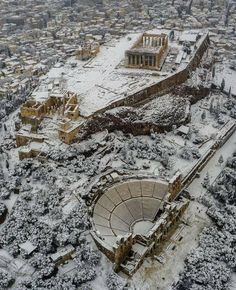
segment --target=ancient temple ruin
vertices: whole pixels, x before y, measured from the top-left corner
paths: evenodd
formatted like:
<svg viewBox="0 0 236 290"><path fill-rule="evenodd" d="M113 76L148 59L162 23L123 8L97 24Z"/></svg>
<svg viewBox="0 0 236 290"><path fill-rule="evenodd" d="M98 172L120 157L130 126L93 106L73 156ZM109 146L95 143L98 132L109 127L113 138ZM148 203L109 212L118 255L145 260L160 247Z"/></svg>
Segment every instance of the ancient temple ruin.
<svg viewBox="0 0 236 290"><path fill-rule="evenodd" d="M94 57L98 54L100 50L100 46L98 42L90 40L86 40L78 49L76 55L78 60L80 60L84 61L88 60L93 57Z"/></svg>
<svg viewBox="0 0 236 290"><path fill-rule="evenodd" d="M144 33L134 44L131 49L126 51L126 66L130 68L140 68L156 70L160 70L162 66L166 56L168 52L168 37L165 33L158 34L154 34Z"/></svg>

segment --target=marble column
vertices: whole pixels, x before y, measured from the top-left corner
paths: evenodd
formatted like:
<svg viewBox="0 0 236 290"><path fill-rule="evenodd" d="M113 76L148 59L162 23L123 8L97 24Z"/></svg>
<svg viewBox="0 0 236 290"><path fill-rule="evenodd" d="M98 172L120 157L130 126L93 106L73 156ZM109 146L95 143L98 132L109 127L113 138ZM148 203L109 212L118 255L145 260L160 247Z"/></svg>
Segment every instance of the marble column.
<svg viewBox="0 0 236 290"><path fill-rule="evenodd" d="M152 56L152 67L154 67L154 60L155 56Z"/></svg>

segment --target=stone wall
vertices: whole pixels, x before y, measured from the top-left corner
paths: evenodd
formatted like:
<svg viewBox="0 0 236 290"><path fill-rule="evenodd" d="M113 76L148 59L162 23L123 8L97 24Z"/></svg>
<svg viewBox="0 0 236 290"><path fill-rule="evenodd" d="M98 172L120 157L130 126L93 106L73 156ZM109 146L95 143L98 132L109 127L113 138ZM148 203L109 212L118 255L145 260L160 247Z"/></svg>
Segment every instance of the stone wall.
<svg viewBox="0 0 236 290"><path fill-rule="evenodd" d="M126 133L130 133L135 136L140 135L145 135L150 134L150 130L158 133L162 133L166 131L170 131L172 128L172 124L162 125L164 124L156 124L153 122L148 122L140 120L132 121L133 120L122 119L121 117L111 114L107 113L96 116L90 120L84 123L80 131L82 132L82 138L84 138L99 131L108 130L109 133L115 130L120 130ZM182 125L187 124L190 120L190 114L186 114L185 118L178 122L175 122L176 125Z"/></svg>
<svg viewBox="0 0 236 290"><path fill-rule="evenodd" d="M37 135L32 135L16 134L16 143L17 147L19 147L27 145L28 143L33 141L42 143L43 141L44 143L45 137Z"/></svg>
<svg viewBox="0 0 236 290"><path fill-rule="evenodd" d="M32 131L38 130L37 129L40 124L42 120L42 117L38 118L34 116L32 117L23 117L23 116L19 114L19 117L21 121L23 124L27 124L31 125L34 129Z"/></svg>
<svg viewBox="0 0 236 290"><path fill-rule="evenodd" d="M141 90L131 95L130 95L123 99L116 101L104 108L96 112L94 116L100 113L103 113L108 110L121 106L135 106L137 103L145 101L147 102L170 91L173 87L181 84L187 80L191 72L196 69L199 65L201 61L203 55L206 51L210 43L209 35L206 34L199 45L194 55L185 68L154 84L147 88Z"/></svg>
<svg viewBox="0 0 236 290"><path fill-rule="evenodd" d="M42 152L34 149L23 149L18 151L20 161L21 160L31 158L35 158Z"/></svg>
<svg viewBox="0 0 236 290"><path fill-rule="evenodd" d="M73 143L79 131L78 127L77 127L72 130L67 132L68 131L64 131L59 128L58 131L58 135L60 140L65 143L68 144L68 145Z"/></svg>
<svg viewBox="0 0 236 290"><path fill-rule="evenodd" d="M93 238L95 243L99 250L105 254L108 258L109 260L114 261L115 257L115 254L112 248L113 247L110 247L102 241L103 240L99 238L94 231L91 231L90 233Z"/></svg>
<svg viewBox="0 0 236 290"><path fill-rule="evenodd" d="M5 221L8 211L7 207L6 207L2 214L0 216L0 224L1 224Z"/></svg>
<svg viewBox="0 0 236 290"><path fill-rule="evenodd" d="M141 135L149 134L150 130L161 133L162 132L172 130L172 125L162 125L140 121L130 122L131 123L125 122L120 118L118 118L110 114L109 117L101 113L103 113L119 106L136 106L148 102L169 92L173 87L181 84L187 80L191 72L198 67L204 53L207 49L210 42L208 34L206 33L195 54L187 65L182 70L151 86L121 100L114 102L110 105L98 111L89 118L88 121L83 124L80 131L84 133L79 136L83 138L98 131L105 130L111 131L119 129L126 133L131 133L134 135ZM198 92L195 88L188 88L188 95L194 94L191 102L195 102L201 97L206 96L209 92L209 88L200 88ZM186 116L178 125L187 124L190 120L190 116Z"/></svg>
<svg viewBox="0 0 236 290"><path fill-rule="evenodd" d="M114 246L113 250L115 254L114 257L115 271L118 271L121 265L129 254L132 248L132 244L134 243L133 238L131 232L129 235L125 237L121 237L121 238L118 245L116 245L116 249Z"/></svg>
<svg viewBox="0 0 236 290"><path fill-rule="evenodd" d="M208 150L197 162L191 170L184 178L182 181L183 186L188 186L195 177L197 173L198 172L202 170L207 163L215 153L218 148L222 147L225 143L232 135L235 131L236 129L236 125L233 121L229 126L225 132L223 132L223 135L218 137L217 139L211 146Z"/></svg>
<svg viewBox="0 0 236 290"><path fill-rule="evenodd" d="M171 179L169 182L169 186L168 191L170 194L169 201L173 201L176 197L177 195L181 190L183 186L182 183L182 177L180 172L177 172Z"/></svg>

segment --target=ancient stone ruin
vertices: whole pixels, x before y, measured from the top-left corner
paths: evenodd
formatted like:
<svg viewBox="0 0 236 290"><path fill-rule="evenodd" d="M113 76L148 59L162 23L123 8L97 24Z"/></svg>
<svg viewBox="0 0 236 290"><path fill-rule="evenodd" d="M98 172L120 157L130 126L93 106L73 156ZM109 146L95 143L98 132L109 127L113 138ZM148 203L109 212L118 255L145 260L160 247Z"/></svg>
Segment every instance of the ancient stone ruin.
<svg viewBox="0 0 236 290"><path fill-rule="evenodd" d="M116 271L121 270L131 276L139 267L142 263L145 257L154 253L161 249L161 244L169 238L169 233L176 225L188 205L189 200L184 198L176 200L176 197L180 190L180 176L177 175L173 179L168 182L162 180L152 179L133 179L123 182L116 183L105 191L95 203L93 213L93 230L92 235L99 249L106 254L109 259L114 262L114 267Z"/></svg>

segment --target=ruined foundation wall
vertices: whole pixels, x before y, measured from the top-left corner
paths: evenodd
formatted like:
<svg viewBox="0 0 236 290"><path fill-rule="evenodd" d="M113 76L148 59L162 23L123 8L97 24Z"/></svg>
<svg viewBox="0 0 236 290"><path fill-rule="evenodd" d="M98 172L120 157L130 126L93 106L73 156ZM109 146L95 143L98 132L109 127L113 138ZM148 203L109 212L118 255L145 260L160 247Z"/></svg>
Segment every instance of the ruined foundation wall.
<svg viewBox="0 0 236 290"><path fill-rule="evenodd" d="M91 236L92 236L94 240L96 245L100 251L104 253L109 259L109 260L114 261L115 259L115 254L112 248L110 248L99 238L97 236L94 232L91 232Z"/></svg>
<svg viewBox="0 0 236 290"><path fill-rule="evenodd" d="M38 136L38 137L30 135L16 134L16 143L17 147L19 147L27 145L28 143L33 141L41 143L44 142L45 138L43 137Z"/></svg>
<svg viewBox="0 0 236 290"><path fill-rule="evenodd" d="M159 133L163 133L163 132L172 130L172 124L165 125L161 124L156 124L151 122L139 121L134 122L125 120L120 117L115 116L111 114L107 113L107 114L96 116L91 120L88 121L81 129L82 134L83 138L95 133L107 129L109 133L115 130L120 130L125 133L130 133L135 136L140 135L146 135L153 131ZM178 126L187 124L190 120L190 115L186 115L182 120L178 122Z"/></svg>
<svg viewBox="0 0 236 290"><path fill-rule="evenodd" d="M21 160L31 158L36 158L41 152L37 150L32 149L28 151L21 151L17 152L19 153L19 159Z"/></svg>

